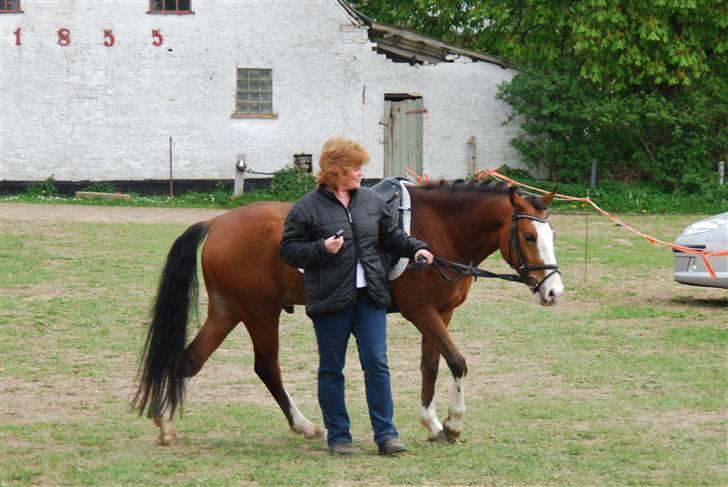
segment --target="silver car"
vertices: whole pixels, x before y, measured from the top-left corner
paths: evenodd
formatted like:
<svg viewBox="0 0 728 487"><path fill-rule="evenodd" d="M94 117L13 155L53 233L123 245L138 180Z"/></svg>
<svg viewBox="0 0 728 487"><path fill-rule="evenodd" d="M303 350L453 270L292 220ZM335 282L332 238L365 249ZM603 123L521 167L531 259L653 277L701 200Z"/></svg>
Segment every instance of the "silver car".
<svg viewBox="0 0 728 487"><path fill-rule="evenodd" d="M680 283L697 286L728 288L728 256L710 256L706 258L717 275L717 278L712 278L708 272L703 259L700 255L685 253L674 249L674 280ZM687 227L676 240L675 244L687 247L709 251L723 251L728 250L728 211L699 221Z"/></svg>

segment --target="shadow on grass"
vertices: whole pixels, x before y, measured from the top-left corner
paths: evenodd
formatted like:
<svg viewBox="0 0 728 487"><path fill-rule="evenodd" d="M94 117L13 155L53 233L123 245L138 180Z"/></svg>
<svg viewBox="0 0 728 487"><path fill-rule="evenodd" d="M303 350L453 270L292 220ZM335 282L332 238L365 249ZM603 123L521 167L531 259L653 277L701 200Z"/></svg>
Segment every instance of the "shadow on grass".
<svg viewBox="0 0 728 487"><path fill-rule="evenodd" d="M728 292L725 296L721 296L709 298L680 296L672 298L670 302L674 304L698 308L698 307L721 308L728 307Z"/></svg>

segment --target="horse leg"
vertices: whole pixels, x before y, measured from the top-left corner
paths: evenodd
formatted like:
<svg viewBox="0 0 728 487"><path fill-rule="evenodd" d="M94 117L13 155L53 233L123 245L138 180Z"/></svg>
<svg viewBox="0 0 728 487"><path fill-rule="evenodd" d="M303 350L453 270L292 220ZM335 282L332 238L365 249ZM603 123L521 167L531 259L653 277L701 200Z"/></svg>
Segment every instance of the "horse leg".
<svg viewBox="0 0 728 487"><path fill-rule="evenodd" d="M210 314L194 339L186 348L185 352L187 360L185 375L185 381L197 374L209 357L219 346L238 322L237 320ZM176 435L172 423L172 416L166 408L162 414L154 418L154 422L160 429L159 443L163 446L174 446L177 442Z"/></svg>
<svg viewBox="0 0 728 487"><path fill-rule="evenodd" d="M422 409L420 415L420 422L430 433L428 440L433 441L444 439L443 432L443 427L437 417L433 400L438 372L440 355L432 343L423 336L421 346L422 352L420 369L422 377L421 398Z"/></svg>
<svg viewBox="0 0 728 487"><path fill-rule="evenodd" d="M278 314L274 316L266 316L266 313L259 313L255 318L246 320L245 324L253 342L255 358L254 369L256 373L266 386L278 404L285 416L292 430L308 439L323 438L323 432L302 414L291 397L283 386L279 360L279 322L280 308L278 308Z"/></svg>
<svg viewBox="0 0 728 487"><path fill-rule="evenodd" d="M449 441L453 441L462 433L465 408L464 399L464 377L467 372L466 361L453 341L447 329L452 313L449 311L441 314L433 308L419 308L403 316L411 322L421 331L424 340L429 343L425 347L423 343L423 361L425 369L423 373L423 417L426 413L429 425L436 428L437 421L430 421L434 414L434 407L432 407L432 395L434 395L434 386L437 374L434 364L437 359L436 351L445 358L454 380L452 388L448 418L442 423L442 429L433 437L435 431L426 425L431 434L430 439L438 439L442 436Z"/></svg>
<svg viewBox="0 0 728 487"><path fill-rule="evenodd" d="M449 407L449 416L442 425L438 420L433 400L438 372L440 354L434 345L423 336L422 343L421 371L422 375L422 407L420 421L430 433L428 441L454 441L463 430L463 418L465 409L464 400L464 386L462 382L462 377L454 380ZM452 316L452 310L440 315L445 326L448 326Z"/></svg>

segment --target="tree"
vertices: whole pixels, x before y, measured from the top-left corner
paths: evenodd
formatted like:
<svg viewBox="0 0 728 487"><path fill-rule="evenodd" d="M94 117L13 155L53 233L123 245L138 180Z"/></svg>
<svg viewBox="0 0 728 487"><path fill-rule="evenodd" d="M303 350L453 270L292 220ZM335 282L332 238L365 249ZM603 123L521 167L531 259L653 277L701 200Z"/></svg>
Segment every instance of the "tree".
<svg viewBox="0 0 728 487"><path fill-rule="evenodd" d="M522 65L557 69L566 59L578 66L579 75L610 90L651 89L655 87L689 86L710 72L727 75L726 56L728 52L728 9L725 2L712 0L657 0L650 2L637 2L602 0L405 0L398 2L383 0L357 0L350 3L377 21L402 25L468 47L504 57Z"/></svg>
<svg viewBox="0 0 728 487"><path fill-rule="evenodd" d="M727 117L728 109L728 8L723 0L656 0L649 2L598 0L441 0L405 0L393 3L382 0L358 0L353 4L378 21L400 24L461 45L507 58L523 68L510 84L502 85L499 96L510 105L524 132L512 142L530 167L547 168L554 178L569 181L586 179L592 157L600 160L602 168L621 180L639 179L658 183L666 187L695 186L709 178L718 160L728 157Z"/></svg>

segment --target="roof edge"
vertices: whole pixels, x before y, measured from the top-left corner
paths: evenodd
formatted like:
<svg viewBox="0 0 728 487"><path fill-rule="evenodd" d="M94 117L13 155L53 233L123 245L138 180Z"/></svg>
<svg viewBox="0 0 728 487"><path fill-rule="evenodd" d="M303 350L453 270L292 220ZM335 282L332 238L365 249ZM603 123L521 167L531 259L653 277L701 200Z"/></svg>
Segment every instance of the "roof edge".
<svg viewBox="0 0 728 487"><path fill-rule="evenodd" d="M388 45L382 38L395 36L415 44L429 47L430 51L435 50L442 52L441 61L447 61L446 55L465 56L477 61L481 61L497 65L503 68L518 70L516 65L502 58L477 51L461 47L422 33L400 26L376 22L354 8L345 0L337 0L350 17L361 25L365 25L369 27L368 35L370 40L375 43L380 51L386 53ZM411 50L413 62L420 62L432 55L418 56L418 52ZM399 51L403 46L393 46L392 51ZM400 52L398 57L403 58Z"/></svg>
<svg viewBox="0 0 728 487"><path fill-rule="evenodd" d="M350 17L362 24L369 26L373 25L373 21L368 17L354 8L345 0L337 0L344 10L348 13Z"/></svg>

